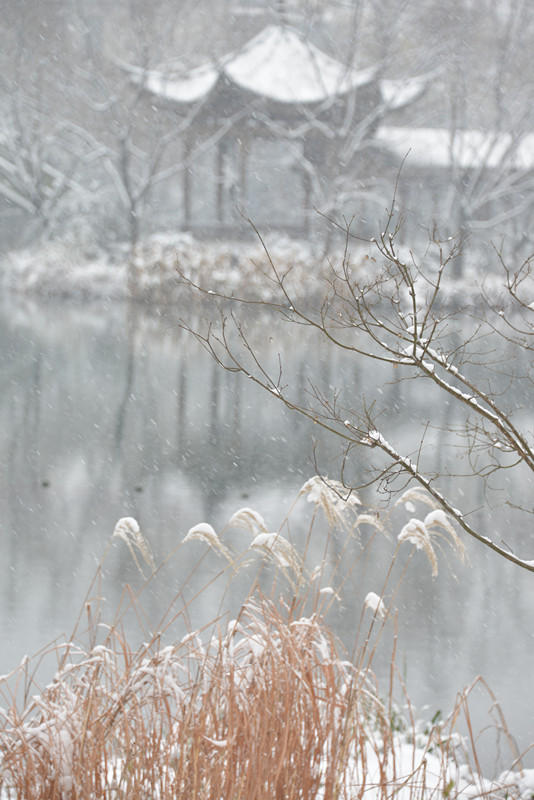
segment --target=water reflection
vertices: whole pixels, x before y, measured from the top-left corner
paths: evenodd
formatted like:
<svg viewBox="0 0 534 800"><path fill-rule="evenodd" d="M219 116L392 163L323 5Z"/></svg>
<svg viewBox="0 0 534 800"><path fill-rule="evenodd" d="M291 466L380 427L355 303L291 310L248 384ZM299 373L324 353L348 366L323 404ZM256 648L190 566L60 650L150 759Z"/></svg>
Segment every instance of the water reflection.
<svg viewBox="0 0 534 800"><path fill-rule="evenodd" d="M0 321L2 339L0 465L1 574L0 671L6 672L26 654L73 627L91 578L119 516L135 516L151 541L157 561L171 551L193 523L205 520L220 528L237 508L248 504L263 514L271 528L277 527L305 479L312 473L314 426L293 415L239 376L221 371L176 324L177 314L132 317L121 304L91 308L41 305L9 300L2 309ZM499 697L522 744L534 738L532 715L524 713L524 699L532 690L534 592L531 578L479 547L470 547L472 567L454 566L458 581L444 567L435 581L419 553L396 599L399 615L399 663L414 702L447 709L457 690L483 672ZM383 384L383 401L400 442L420 415L422 404L434 401L411 384L390 383L387 373L377 376L376 366L349 362L293 330L281 333L286 374L294 375L297 394L304 398L310 374L325 387L344 386L356 396L379 379ZM379 591L393 545L386 541L356 574L334 616L339 629L348 639L357 623L361 601L367 590ZM146 600L147 625L156 623L196 562L203 546L193 545L167 566ZM124 547L116 546L107 562L103 591L111 605L117 603L126 582L137 588L141 581ZM337 443L325 440L318 449L321 466L334 477L339 467ZM249 333L267 359L278 357L261 325ZM428 452L440 469L448 455L438 430ZM305 536L309 508L304 503L295 520L294 534ZM214 583L204 601L217 609L224 586ZM217 573L216 561L206 559L202 581ZM320 530L313 545L319 560L324 545ZM440 411L444 424L452 412L445 404ZM352 466L355 478L365 467L358 460ZM484 500L473 495L469 504L476 508ZM361 552L357 542L347 562ZM232 589L237 597L246 577ZM246 535L234 539L246 547ZM194 585L183 589L193 595Z"/></svg>

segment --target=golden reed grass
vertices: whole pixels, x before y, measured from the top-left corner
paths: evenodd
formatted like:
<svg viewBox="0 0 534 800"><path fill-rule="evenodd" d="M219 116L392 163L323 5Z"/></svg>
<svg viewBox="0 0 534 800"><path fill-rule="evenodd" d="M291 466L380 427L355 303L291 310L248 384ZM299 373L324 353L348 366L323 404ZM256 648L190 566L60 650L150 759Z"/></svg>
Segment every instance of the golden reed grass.
<svg viewBox="0 0 534 800"><path fill-rule="evenodd" d="M352 538L362 525L373 532L366 546L359 546L358 562L389 523L372 513L362 513L359 503L333 482L314 478L300 492L312 503L312 517L304 552L296 554L287 519L279 530L270 533L261 515L250 509L240 509L220 535L206 522L193 527L179 547L200 542L223 558L221 573L234 580L241 567L260 557L260 567L271 564L272 585L266 593L257 570L236 617L230 620L219 611L201 628L165 645L161 627L149 642L131 650L119 614L113 624L103 628L90 600L87 604L88 630L39 655L56 656L58 669L51 684L40 689L31 663L26 661L2 680L0 791L2 800L142 800L330 800L402 798L408 800L480 795L519 796L521 764L503 722L501 728L512 748L513 763L506 782L488 784L482 777L465 692L447 719L422 727L402 690L392 646L389 685L381 693L371 666L387 624L395 627L393 565L404 540L427 552L433 572L437 555L428 552L434 527L447 534L454 549L457 537L440 511L402 531L380 593L370 592L359 610L352 652L347 654L326 620L352 570L342 568L348 551L340 547L333 562L326 551L320 565L308 565L306 556L319 513L328 521L329 537L340 527ZM152 554L135 520L123 517L115 529L115 538L124 540L139 566L139 556L153 569ZM225 540L235 526L248 530L252 542L245 552L235 553ZM393 699L397 685L405 707L402 715ZM142 593L130 596L130 607L142 606ZM429 499L413 495L401 501L409 504ZM171 617L188 615L186 605ZM461 719L467 736L458 734ZM158 579L156 569L148 584Z"/></svg>

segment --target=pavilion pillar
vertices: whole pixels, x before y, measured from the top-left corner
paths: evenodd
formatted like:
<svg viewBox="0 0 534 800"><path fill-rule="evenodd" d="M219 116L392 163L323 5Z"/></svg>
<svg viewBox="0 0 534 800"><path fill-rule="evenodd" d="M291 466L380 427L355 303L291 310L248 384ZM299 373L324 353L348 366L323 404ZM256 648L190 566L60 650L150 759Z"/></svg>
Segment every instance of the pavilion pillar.
<svg viewBox="0 0 534 800"><path fill-rule="evenodd" d="M182 182L183 204L183 228L186 230L190 228L192 219L191 194L192 189L190 157L191 149L189 137L187 137L185 141L184 152L184 165Z"/></svg>
<svg viewBox="0 0 534 800"><path fill-rule="evenodd" d="M304 222L303 226L305 238L309 238L311 230L311 220L312 198L312 192L311 181L309 176L304 170L302 179L303 187L303 206Z"/></svg>
<svg viewBox="0 0 534 800"><path fill-rule="evenodd" d="M219 226L223 226L225 215L225 175L224 171L225 163L225 149L222 137L218 140L216 148L216 164L215 169L216 173L215 177L216 187L216 218Z"/></svg>
<svg viewBox="0 0 534 800"><path fill-rule="evenodd" d="M247 189L248 171L249 149L249 140L245 136L238 138L239 148L239 174L238 197L238 210L247 216L246 204L247 206Z"/></svg>

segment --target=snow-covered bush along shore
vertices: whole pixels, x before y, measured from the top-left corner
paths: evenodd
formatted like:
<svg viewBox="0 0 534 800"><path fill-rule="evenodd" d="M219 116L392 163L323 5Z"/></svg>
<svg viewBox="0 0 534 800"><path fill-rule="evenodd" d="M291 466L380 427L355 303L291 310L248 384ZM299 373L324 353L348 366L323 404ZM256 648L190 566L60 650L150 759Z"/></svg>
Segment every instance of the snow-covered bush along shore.
<svg viewBox="0 0 534 800"><path fill-rule="evenodd" d="M312 800L459 798L466 797L530 798L534 787L533 772L525 769L501 718L496 730L503 758L508 744L510 767L490 782L481 776L469 710L469 692L484 685L480 678L460 694L450 716L421 725L397 677L393 655L386 690L380 689L373 665L377 652L396 630L394 564L402 552L407 563L417 554L419 539L402 534L391 541L391 563L385 565L382 585L357 604L352 598L355 636L349 650L339 642L328 621L329 612L351 599L344 588L358 568L365 569L374 541L392 532L393 515L419 514L410 521L429 540L423 550L433 571L438 568L433 547L458 552L459 544L447 519L437 527L433 500L419 490L408 490L384 519L362 508L358 499L333 481L316 476L305 483L298 497L308 500L311 517L304 531L305 546L297 550L288 516L278 531L270 531L263 517L254 509L240 508L219 533L206 521L193 526L164 564L184 548L198 548L205 566L206 555L221 565L218 576L226 585L219 605L208 602L209 616L193 629L190 624L197 587L182 585L160 624L139 647L130 646L126 631L126 608L140 621L143 617L143 593L125 593L131 600L118 611L112 624L103 624L101 607L102 561L84 606L89 628L83 633L81 621L72 637L39 654L38 661L52 657L56 662L54 679L43 689L37 682L33 664L27 659L9 675L0 678L0 797L4 800L103 798L271 800L278 797ZM143 562L154 572L143 590L153 591L158 574L149 545L136 520L127 516L118 521L112 541L128 548L140 570ZM229 590L242 575L251 577L236 615L230 618L224 603ZM354 559L349 564L347 545L364 531ZM186 629L180 637L169 637L172 625ZM213 576L209 577L203 592L212 592ZM250 544L236 547L243 533ZM324 555L317 564L312 561L318 549ZM339 548L342 533L348 543Z"/></svg>
<svg viewBox="0 0 534 800"><path fill-rule="evenodd" d="M167 304L179 299L183 290L183 281L179 273L208 290L266 300L270 299L269 282L260 271L267 269L267 255L261 243L225 242L200 242L188 234L156 235L139 244L132 259L127 248L117 250L112 256L104 253L87 255L68 243L50 242L33 249L13 252L5 260L2 269L2 285L9 290L45 297L68 297L79 300L90 299L127 299L135 286L133 299L153 304ZM327 259L309 243L277 237L268 241L269 253L284 272L291 267L287 282L295 290L304 286L309 293L317 290L317 279L326 273Z"/></svg>
<svg viewBox="0 0 534 800"><path fill-rule="evenodd" d="M156 234L140 242L132 253L127 245L118 246L112 253L79 246L71 241L50 241L28 249L10 252L0 264L0 281L3 289L39 298L67 298L79 302L95 300L131 300L154 307L171 305L186 297L188 306L207 294L267 304L279 300L280 279L289 297L321 306L326 292L334 279L337 290L347 275L357 281L371 279L379 273L383 259L372 240L366 243L351 234L349 228L345 241L341 240L326 254L322 245L273 234L251 241L200 241L188 233ZM500 275L488 268L487 254L471 250L469 267L462 278L445 276L442 281L442 295L473 295L473 277L479 270L484 276L484 292L501 291ZM439 268L440 244L435 242L431 247L426 239L411 244L421 245L425 267L431 276ZM401 247L408 261L412 260L412 251ZM201 288L201 292L190 292L191 285Z"/></svg>

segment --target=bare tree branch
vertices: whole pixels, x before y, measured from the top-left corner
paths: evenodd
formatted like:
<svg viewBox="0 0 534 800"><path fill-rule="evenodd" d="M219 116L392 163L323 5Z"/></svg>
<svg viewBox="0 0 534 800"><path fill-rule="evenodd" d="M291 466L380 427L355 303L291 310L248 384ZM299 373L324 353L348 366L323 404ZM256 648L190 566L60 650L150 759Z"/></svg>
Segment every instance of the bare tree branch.
<svg viewBox="0 0 534 800"><path fill-rule="evenodd" d="M467 535L520 567L534 572L534 560L517 556L497 533L492 539L479 531L438 486L439 479L453 474L428 472L423 459L426 437L437 421L431 417L421 420L422 431L410 454L400 451L383 431L388 411L379 408L376 387L367 387L371 397L347 405L343 386L329 392L309 381L304 400L296 398L291 374L286 374L282 357L278 354L276 370L264 363L247 335L246 310L260 309L293 324L318 332L331 346L360 359L390 365L397 374L393 381L417 380L432 388L438 403L450 403L462 422L446 425L453 444L468 453L468 477L476 479L487 494L494 490L493 478L522 469L534 474L533 432L517 423L509 393L523 376L510 368L510 347L518 347L516 313L532 311L523 293L530 280L530 261L515 274L506 269L504 287L510 302L504 311L489 294L472 286L473 295L460 305L448 276L462 246L455 240L441 241L435 232L422 259L396 244L399 228L390 211L381 235L369 243L377 255L355 264L349 252L352 231L347 227L345 252L341 265L332 264L322 301L314 306L290 290L290 270L277 267L257 230L267 255L268 270L260 275L272 292L272 300L252 299L215 292L182 276L194 294L216 305L218 312L203 332L182 320L181 324L225 370L241 373L282 402L287 408L313 421L343 443L342 480L348 463L363 448L380 454L363 485L375 483L388 494L413 481L424 487ZM532 514L531 508L520 503L514 506Z"/></svg>

